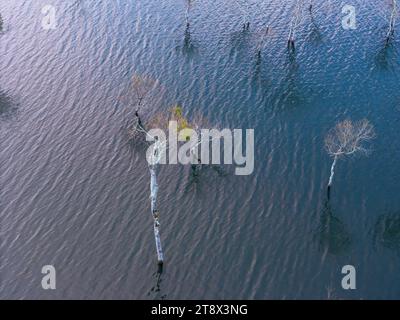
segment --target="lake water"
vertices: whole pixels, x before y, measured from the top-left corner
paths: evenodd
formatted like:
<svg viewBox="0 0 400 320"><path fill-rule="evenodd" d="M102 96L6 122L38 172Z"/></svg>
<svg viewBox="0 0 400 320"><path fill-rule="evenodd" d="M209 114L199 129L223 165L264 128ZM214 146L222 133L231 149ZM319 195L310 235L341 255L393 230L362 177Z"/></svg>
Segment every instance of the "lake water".
<svg viewBox="0 0 400 320"><path fill-rule="evenodd" d="M195 0L190 13L190 37L185 31L185 1L89 0L1 0L0 11L3 22L0 38L0 203L1 230L0 298L69 299L359 299L400 299L400 96L399 65L400 28L396 26L394 42L385 49L384 41L390 13L390 2L355 0L357 28L349 31L342 28L342 8L347 1L313 0L313 23L305 0L297 30L295 55L288 53L286 41L296 1L250 1L247 7L230 0ZM159 205L161 217L161 237L165 255L164 271L158 275L149 196L149 174L143 148L129 144L127 130L135 110L120 99L135 72L151 75L163 85L163 94L153 94L142 112L144 120L178 103L182 105L188 117L201 112L216 127L255 129L255 170L251 176L235 176L231 166L223 166L224 174L207 167L194 182L188 166L163 166L159 175ZM368 118L377 132L371 156L339 160L330 202L326 203L326 185L332 160L324 150L324 137L331 127L345 118L356 120ZM57 290L42 290L41 267L53 264L57 271ZM343 290L341 268L349 263L357 270L357 290ZM56 8L57 27L53 30L43 30L41 8L48 4ZM256 53L261 32L268 26L271 30L259 60ZM251 23L249 31L242 31L243 12L247 12Z"/></svg>

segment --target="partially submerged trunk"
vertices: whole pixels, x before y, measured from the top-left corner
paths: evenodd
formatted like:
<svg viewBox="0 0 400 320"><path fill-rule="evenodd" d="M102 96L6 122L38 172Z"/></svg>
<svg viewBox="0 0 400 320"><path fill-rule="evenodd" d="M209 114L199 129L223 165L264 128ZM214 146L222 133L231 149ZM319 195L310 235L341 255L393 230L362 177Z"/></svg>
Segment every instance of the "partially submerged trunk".
<svg viewBox="0 0 400 320"><path fill-rule="evenodd" d="M331 186L332 184L335 171L335 167L338 159L338 156L336 156L335 155L334 160L331 167L331 172L327 188L327 193L328 199L330 198L330 194Z"/></svg>
<svg viewBox="0 0 400 320"><path fill-rule="evenodd" d="M389 28L388 32L386 36L386 43L388 44L394 33L395 23L397 11L397 2L396 0L392 0L392 6L393 6L392 10L389 24Z"/></svg>
<svg viewBox="0 0 400 320"><path fill-rule="evenodd" d="M149 165L150 176L150 188L151 196L150 194L151 204L151 211L153 219L155 240L158 260L158 265L162 265L164 260L162 248L161 243L159 228L160 225L159 220L159 213L157 207L157 199L158 189L157 176L157 172L159 161L159 154L161 151L159 150L160 146L156 144L157 148L155 146L153 163Z"/></svg>
<svg viewBox="0 0 400 320"><path fill-rule="evenodd" d="M296 4L295 13L294 11L294 16L292 19L289 32L288 41L288 48L294 51L295 49L295 34L296 28L299 22L300 16L301 5L301 1L299 0L298 0Z"/></svg>

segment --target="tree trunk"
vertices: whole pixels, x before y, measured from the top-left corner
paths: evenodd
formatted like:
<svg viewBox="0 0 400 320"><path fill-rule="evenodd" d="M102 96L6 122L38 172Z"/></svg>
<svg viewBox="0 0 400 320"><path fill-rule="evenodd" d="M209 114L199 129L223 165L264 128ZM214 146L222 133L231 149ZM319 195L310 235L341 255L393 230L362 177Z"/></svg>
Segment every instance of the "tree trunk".
<svg viewBox="0 0 400 320"><path fill-rule="evenodd" d="M331 167L331 172L328 184L327 190L328 200L330 197L330 191L333 180L334 175L335 171L334 172L337 161L337 155L336 157L335 155L334 160Z"/></svg>
<svg viewBox="0 0 400 320"><path fill-rule="evenodd" d="M157 198L158 190L157 175L157 171L158 163L159 159L157 159L154 164L150 165L149 169L151 177L150 181L150 185L151 197L150 195L151 203L151 211L154 222L154 233L158 260L158 264L162 266L164 260L159 230L159 213L157 207Z"/></svg>

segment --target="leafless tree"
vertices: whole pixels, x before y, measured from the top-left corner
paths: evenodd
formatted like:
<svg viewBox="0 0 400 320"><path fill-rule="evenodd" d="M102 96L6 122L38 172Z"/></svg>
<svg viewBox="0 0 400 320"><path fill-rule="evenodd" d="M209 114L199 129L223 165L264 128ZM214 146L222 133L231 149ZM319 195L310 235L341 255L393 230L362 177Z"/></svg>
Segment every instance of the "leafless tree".
<svg viewBox="0 0 400 320"><path fill-rule="evenodd" d="M185 17L186 23L184 37L183 48L183 52L186 53L192 53L195 48L192 39L190 27L191 26L190 19L190 13L192 8L194 4L194 0L185 0L186 4L186 10Z"/></svg>
<svg viewBox="0 0 400 320"><path fill-rule="evenodd" d="M132 78L131 87L132 91L136 97L136 101L137 111L141 108L144 102L144 99L149 95L150 91L154 89L158 85L158 81L154 79L147 75L141 75L135 74Z"/></svg>
<svg viewBox="0 0 400 320"><path fill-rule="evenodd" d="M331 168L331 172L328 184L328 199L330 195L330 189L332 184L335 171L335 167L338 160L343 157L359 154L369 155L370 150L364 145L375 137L374 126L366 119L361 120L354 123L350 120L347 119L337 124L328 134L325 139L325 147L329 155L334 158Z"/></svg>
<svg viewBox="0 0 400 320"><path fill-rule="evenodd" d="M186 12L185 16L186 22L186 27L188 28L190 25L190 12L192 8L194 0L185 0L186 2Z"/></svg>
<svg viewBox="0 0 400 320"><path fill-rule="evenodd" d="M395 0L391 0L392 9L389 22L389 28L386 37L386 44L388 44L394 33L395 23L396 23L397 11L397 1Z"/></svg>
<svg viewBox="0 0 400 320"><path fill-rule="evenodd" d="M297 0L290 26L289 30L288 43L288 48L292 49L293 51L295 48L295 35L296 29L300 21L301 12L302 4L302 0Z"/></svg>
<svg viewBox="0 0 400 320"><path fill-rule="evenodd" d="M248 0L240 1L242 0L235 0L236 3L238 7L241 12L243 20L243 30L249 30L250 26L249 15L248 13L249 9L249 5Z"/></svg>
<svg viewBox="0 0 400 320"><path fill-rule="evenodd" d="M138 113L145 104L145 99L149 97L152 91L156 91L156 88L158 93L164 89L159 85L159 81L154 79L148 75L135 74L132 76L131 81L126 93L120 97L120 101L125 104L129 105L133 105L135 108L135 114L138 118Z"/></svg>
<svg viewBox="0 0 400 320"><path fill-rule="evenodd" d="M271 31L271 30L269 26L267 26L266 29L261 31L260 40L257 46L257 57L260 58L261 58L261 54L266 42L267 37L270 35Z"/></svg>
<svg viewBox="0 0 400 320"><path fill-rule="evenodd" d="M133 105L135 108L135 119L133 124L128 129L128 135L132 138L136 137L138 131L138 127L142 127L142 121L139 115L140 109L145 105L145 101L150 95L153 90L154 93L157 89L158 94L163 91L162 85L160 87L159 81L154 79L148 75L141 75L135 73L132 77L127 93L120 97L120 101L128 105Z"/></svg>

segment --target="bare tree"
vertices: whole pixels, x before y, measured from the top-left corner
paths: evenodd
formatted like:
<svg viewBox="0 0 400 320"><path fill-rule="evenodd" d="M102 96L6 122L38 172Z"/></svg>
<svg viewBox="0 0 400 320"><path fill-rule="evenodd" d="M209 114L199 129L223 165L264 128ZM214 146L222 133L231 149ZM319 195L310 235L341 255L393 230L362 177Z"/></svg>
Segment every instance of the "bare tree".
<svg viewBox="0 0 400 320"><path fill-rule="evenodd" d="M138 122L132 130L132 134L131 138L136 138L140 134L147 136L149 140L154 141L153 148L148 155L148 159L150 175L150 191L151 211L153 219L153 226L159 266L163 264L164 257L161 244L160 231L160 213L158 209L157 202L159 187L157 180L160 163L162 158L166 153L169 147L166 141L160 141L157 136L153 136L149 133L149 129L161 129L165 131L168 129L169 121L173 120L177 122L177 131L185 133L185 129L188 139L191 139L190 133L192 129L199 135L201 129L205 128L204 125L206 123L205 118L199 114L194 116L192 120L188 120L183 113L183 109L179 106L175 106L167 112L161 112L156 114L151 120L146 123L145 127L143 123ZM194 146L190 151L191 156L194 164L192 168L195 173L201 164L200 158L196 147L202 142L199 140L193 142Z"/></svg>
<svg viewBox="0 0 400 320"><path fill-rule="evenodd" d="M268 25L267 27L264 31L263 29L260 38L260 40L257 46L257 56L259 60L261 58L261 54L266 42L267 36L270 35L270 28Z"/></svg>
<svg viewBox="0 0 400 320"><path fill-rule="evenodd" d="M299 23L301 14L302 0L297 0L290 26L289 30L288 43L288 48L292 49L293 51L295 48L295 35L296 29Z"/></svg>
<svg viewBox="0 0 400 320"><path fill-rule="evenodd" d="M128 135L132 138L136 137L138 126L143 127L142 121L139 115L140 109L145 105L145 101L150 95L153 90L153 92L157 89L159 94L163 88L160 86L159 81L154 79L148 75L141 75L135 73L132 77L129 87L126 94L120 97L120 101L128 105L133 105L135 108L135 120L133 124L128 129Z"/></svg>
<svg viewBox="0 0 400 320"><path fill-rule="evenodd" d="M154 79L148 75L143 75L135 73L132 77L130 84L127 90L127 93L121 96L120 99L124 104L132 105L132 102L135 108L135 114L138 118L138 113L145 104L145 99L149 97L151 92L156 90L160 91L162 88L159 83L159 81Z"/></svg>
<svg viewBox="0 0 400 320"><path fill-rule="evenodd" d="M191 53L195 49L194 42L193 44L191 33L191 28L190 30L191 24L190 13L192 9L194 2L194 0L185 0L186 4L186 10L185 17L186 23L184 37L183 48L182 48L184 53Z"/></svg>
<svg viewBox="0 0 400 320"><path fill-rule="evenodd" d="M248 10L249 12L249 5L247 0L243 1L245 2L243 5L242 1L236 0L235 1L238 7L241 12L243 21L243 30L249 30L250 26L249 17Z"/></svg>
<svg viewBox="0 0 400 320"><path fill-rule="evenodd" d="M194 0L185 0L186 2L186 12L185 16L186 22L186 27L189 28L190 24L190 12L192 8Z"/></svg>
<svg viewBox="0 0 400 320"><path fill-rule="evenodd" d="M319 42L322 38L322 36L318 26L315 20L314 15L313 5L313 1L311 0L310 3L309 8L308 8L310 16L311 24L311 30L310 35L311 39L317 42Z"/></svg>
<svg viewBox="0 0 400 320"><path fill-rule="evenodd" d="M354 123L350 120L347 119L337 124L328 134L325 139L325 147L329 155L334 158L331 168L331 172L328 184L328 200L330 196L330 189L332 184L335 171L335 167L338 160L343 157L359 154L369 155L370 150L364 145L374 138L375 134L373 125L366 119L361 120Z"/></svg>
<svg viewBox="0 0 400 320"><path fill-rule="evenodd" d="M389 28L386 37L386 43L387 45L390 41L390 40L394 34L394 30L396 21L397 11L397 2L396 0L392 0L391 5L392 5L392 9L389 22Z"/></svg>
<svg viewBox="0 0 400 320"><path fill-rule="evenodd" d="M151 90L155 88L158 84L158 81L154 79L147 75L140 75L136 74L132 76L131 88L136 98L136 107L137 107L136 111L140 111L139 110L142 106L144 102L144 100L149 94Z"/></svg>

